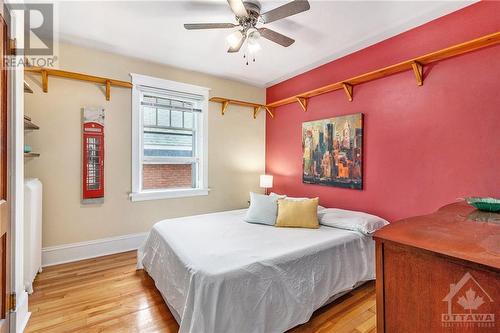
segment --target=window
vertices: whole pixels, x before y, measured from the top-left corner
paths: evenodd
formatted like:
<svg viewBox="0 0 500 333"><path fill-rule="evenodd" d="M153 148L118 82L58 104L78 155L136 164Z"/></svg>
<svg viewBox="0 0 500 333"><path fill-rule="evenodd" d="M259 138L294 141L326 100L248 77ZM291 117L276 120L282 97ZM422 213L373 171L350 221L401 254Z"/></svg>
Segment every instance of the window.
<svg viewBox="0 0 500 333"><path fill-rule="evenodd" d="M201 87L140 75L131 73L133 86L132 99L132 116L133 120L132 133L132 170L133 174L131 200L137 201L208 194L207 181L207 121L208 89Z"/></svg>

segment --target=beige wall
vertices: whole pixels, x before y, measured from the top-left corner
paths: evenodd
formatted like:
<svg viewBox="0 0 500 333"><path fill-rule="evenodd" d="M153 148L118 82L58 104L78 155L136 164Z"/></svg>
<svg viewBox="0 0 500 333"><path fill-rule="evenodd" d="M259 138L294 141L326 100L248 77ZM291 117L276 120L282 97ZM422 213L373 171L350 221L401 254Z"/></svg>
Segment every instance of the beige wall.
<svg viewBox="0 0 500 333"><path fill-rule="evenodd" d="M240 208L247 206L248 191L259 191L258 176L264 172L265 142L265 114L261 112L256 120L252 119L250 109L230 106L229 110L222 118L219 104L209 103L209 180L210 194L206 196L138 202L131 202L128 197L131 187L131 89L111 88L111 101L106 101L102 87L84 82L49 77L49 93L43 93L40 87L40 77L28 75L27 80L36 92L25 96L25 111L41 129L26 135L26 142L32 146L34 151L42 153L39 158L26 160L26 176L39 178L44 186L43 209L43 247L51 246L148 231L155 222L166 218ZM209 96L222 96L264 103L265 99L265 89L211 76L70 45L60 45L59 65L61 69L130 81L129 72L148 75L212 88ZM101 205L81 205L81 108L85 106L101 106L105 108L105 183L105 202Z"/></svg>

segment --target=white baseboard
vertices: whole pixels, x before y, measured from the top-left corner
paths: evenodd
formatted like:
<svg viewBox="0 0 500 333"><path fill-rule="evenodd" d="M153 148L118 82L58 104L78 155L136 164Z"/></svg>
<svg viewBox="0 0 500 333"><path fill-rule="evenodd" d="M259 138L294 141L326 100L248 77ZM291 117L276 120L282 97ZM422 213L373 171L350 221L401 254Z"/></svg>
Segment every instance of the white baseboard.
<svg viewBox="0 0 500 333"><path fill-rule="evenodd" d="M135 250L142 244L148 233L140 233L136 234L133 234L82 242L42 248L42 267L71 262L86 259L133 250Z"/></svg>

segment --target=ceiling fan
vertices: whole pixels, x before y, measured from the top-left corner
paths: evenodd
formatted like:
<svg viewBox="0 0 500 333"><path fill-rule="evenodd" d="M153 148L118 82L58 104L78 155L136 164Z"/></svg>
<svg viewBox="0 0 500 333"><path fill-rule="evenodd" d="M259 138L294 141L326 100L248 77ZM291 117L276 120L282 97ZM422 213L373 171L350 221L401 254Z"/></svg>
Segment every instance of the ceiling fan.
<svg viewBox="0 0 500 333"><path fill-rule="evenodd" d="M256 0L227 0L230 7L236 17L238 24L228 23L202 23L184 24L185 29L189 30L212 29L225 29L236 28L238 29L226 38L230 46L228 50L229 53L239 52L246 39L248 44L248 48L251 53L261 48L257 41L261 37L265 38L282 46L287 47L294 43L295 40L273 30L264 27L258 28L255 26L259 23L267 24L311 9L308 0L295 0L286 4L261 14L261 4Z"/></svg>

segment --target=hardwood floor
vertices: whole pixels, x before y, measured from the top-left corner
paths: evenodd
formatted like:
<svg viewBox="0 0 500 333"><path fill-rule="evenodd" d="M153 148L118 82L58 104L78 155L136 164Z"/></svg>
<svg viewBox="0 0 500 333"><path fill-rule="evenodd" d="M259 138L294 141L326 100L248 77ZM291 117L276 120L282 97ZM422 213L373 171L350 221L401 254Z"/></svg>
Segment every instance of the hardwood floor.
<svg viewBox="0 0 500 333"><path fill-rule="evenodd" d="M45 268L37 277L34 284L34 292L29 298L31 317L28 323L27 332L177 332L178 326L147 273L135 270L136 256L134 251ZM369 282L329 305L315 312L310 321L289 331L293 333L333 332L338 333L375 333L375 291L373 282Z"/></svg>

